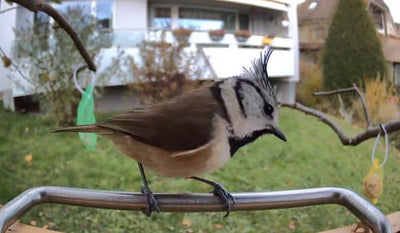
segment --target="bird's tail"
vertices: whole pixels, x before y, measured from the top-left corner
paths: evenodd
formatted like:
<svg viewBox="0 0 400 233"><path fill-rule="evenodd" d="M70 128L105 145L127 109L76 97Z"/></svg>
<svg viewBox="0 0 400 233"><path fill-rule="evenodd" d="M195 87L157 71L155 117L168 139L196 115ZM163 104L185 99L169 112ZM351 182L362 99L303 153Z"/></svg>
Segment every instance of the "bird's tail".
<svg viewBox="0 0 400 233"><path fill-rule="evenodd" d="M55 129L53 132L53 133L66 132L78 132L89 133L108 134L112 134L112 130L110 129L93 124L91 125L84 125L68 127Z"/></svg>

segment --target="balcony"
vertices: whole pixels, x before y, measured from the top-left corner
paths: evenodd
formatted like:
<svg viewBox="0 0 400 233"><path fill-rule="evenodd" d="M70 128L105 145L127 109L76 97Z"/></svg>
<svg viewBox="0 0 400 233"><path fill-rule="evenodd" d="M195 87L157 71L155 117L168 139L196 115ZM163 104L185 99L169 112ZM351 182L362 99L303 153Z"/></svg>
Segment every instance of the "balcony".
<svg viewBox="0 0 400 233"><path fill-rule="evenodd" d="M288 78L294 76L295 72L293 63L294 59L294 52L293 47L294 43L293 39L276 37L263 42L264 36L253 35L243 42L238 42L233 33L226 33L220 41L213 41L207 32L201 31L194 31L188 39L188 44L187 51L198 52L198 54L209 67L208 74L209 78L224 78L240 74L243 70L243 67L247 67L251 65L251 61L260 56L260 52L264 50L268 46L272 46L275 50L271 57L268 69L270 77L275 78ZM103 50L103 58L101 63L107 63L112 56L117 52L117 47L123 48L126 53L134 57L137 61L140 60L138 45L145 39L157 41L161 39L161 31L143 30L115 30L114 36L113 46ZM165 31L165 40L169 43L177 43L171 31ZM124 85L125 81L114 76L107 85Z"/></svg>

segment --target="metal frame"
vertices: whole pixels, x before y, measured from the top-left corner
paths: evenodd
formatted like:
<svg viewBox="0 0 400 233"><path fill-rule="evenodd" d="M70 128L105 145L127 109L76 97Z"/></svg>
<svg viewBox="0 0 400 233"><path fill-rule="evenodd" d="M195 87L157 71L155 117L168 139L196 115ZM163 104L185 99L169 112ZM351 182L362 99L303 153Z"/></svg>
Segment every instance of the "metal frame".
<svg viewBox="0 0 400 233"><path fill-rule="evenodd" d="M261 210L300 207L327 204L337 204L345 207L366 224L376 233L392 233L391 224L383 213L373 205L361 197L356 193L348 189L332 187L319 188L284 191L241 193L234 193L235 203L232 207L232 211ZM120 192L84 189L64 187L44 186L30 189L24 192L9 202L0 209L0 231L4 233L11 225L32 208L37 205L45 203L51 203L80 206L110 209L131 210L143 210L146 206L146 198L140 193ZM161 194L154 194L159 203L160 210L163 212L196 212L219 211L226 211L226 207L221 202L219 198L211 194Z"/></svg>

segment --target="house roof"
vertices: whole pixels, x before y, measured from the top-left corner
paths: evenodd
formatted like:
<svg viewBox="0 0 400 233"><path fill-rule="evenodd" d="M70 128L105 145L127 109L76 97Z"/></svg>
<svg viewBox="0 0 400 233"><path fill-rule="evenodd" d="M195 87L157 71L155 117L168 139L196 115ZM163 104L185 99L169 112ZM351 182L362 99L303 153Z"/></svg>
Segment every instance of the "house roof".
<svg viewBox="0 0 400 233"><path fill-rule="evenodd" d="M366 0L367 4L369 2L373 2L374 4L379 6L385 9L386 10L390 11L388 7L383 0Z"/></svg>
<svg viewBox="0 0 400 233"><path fill-rule="evenodd" d="M400 63L400 38L386 37L380 37L382 49L384 56L386 61ZM323 44L322 42L301 42L300 45L300 50L303 51L316 51L320 50Z"/></svg>
<svg viewBox="0 0 400 233"><path fill-rule="evenodd" d="M336 9L337 3L338 5L338 0L306 0L298 6L297 10L298 14L298 19L299 23L310 21L321 20L330 20L332 17Z"/></svg>
<svg viewBox="0 0 400 233"><path fill-rule="evenodd" d="M335 12L339 0L307 0L300 4L299 4L297 9L298 13L298 17L299 23L310 21L319 20L330 20ZM389 11L388 7L383 0L364 0L367 4L372 3L382 8L387 11Z"/></svg>

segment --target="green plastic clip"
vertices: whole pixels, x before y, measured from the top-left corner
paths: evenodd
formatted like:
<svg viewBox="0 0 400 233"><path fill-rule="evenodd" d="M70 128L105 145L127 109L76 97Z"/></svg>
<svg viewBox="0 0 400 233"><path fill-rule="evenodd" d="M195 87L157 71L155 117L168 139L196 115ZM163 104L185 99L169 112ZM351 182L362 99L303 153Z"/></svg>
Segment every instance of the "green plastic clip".
<svg viewBox="0 0 400 233"><path fill-rule="evenodd" d="M88 85L85 91L82 95L82 99L81 99L78 107L77 120L77 125L85 125L92 124L96 123L96 119L94 113L94 102L92 92L93 87L90 85ZM88 151L91 151L95 149L95 147L97 139L97 134L93 133L78 133L80 139Z"/></svg>

